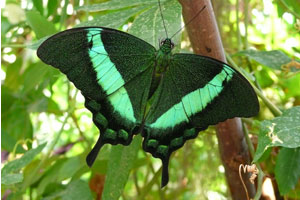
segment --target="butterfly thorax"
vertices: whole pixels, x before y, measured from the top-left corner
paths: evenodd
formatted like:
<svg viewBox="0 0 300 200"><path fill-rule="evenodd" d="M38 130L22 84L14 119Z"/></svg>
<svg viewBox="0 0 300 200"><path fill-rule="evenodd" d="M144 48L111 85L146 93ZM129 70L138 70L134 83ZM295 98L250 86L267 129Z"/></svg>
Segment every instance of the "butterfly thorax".
<svg viewBox="0 0 300 200"><path fill-rule="evenodd" d="M167 71L172 54L172 50L174 46L173 41L172 43L171 39L168 38L160 42L160 47L158 51L157 50L156 59L156 73L160 74L165 72L166 71Z"/></svg>
<svg viewBox="0 0 300 200"><path fill-rule="evenodd" d="M153 74L152 79L149 96L149 98L153 95L157 88L161 80L162 76L168 69L169 65L172 55L172 53L171 53L174 46L174 45L171 40L172 39L166 39L161 41L159 50L157 50L155 60L155 69Z"/></svg>

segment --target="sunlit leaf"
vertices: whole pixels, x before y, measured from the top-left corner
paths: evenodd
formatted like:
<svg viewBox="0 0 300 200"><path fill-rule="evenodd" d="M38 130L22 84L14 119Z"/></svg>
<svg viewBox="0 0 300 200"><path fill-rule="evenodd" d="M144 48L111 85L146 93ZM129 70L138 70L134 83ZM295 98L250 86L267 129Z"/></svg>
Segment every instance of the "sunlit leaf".
<svg viewBox="0 0 300 200"><path fill-rule="evenodd" d="M48 21L42 16L41 16L39 12L30 10L32 11L26 11L26 20L35 33L37 38L39 39L46 36L53 34L57 32L55 27L52 23Z"/></svg>
<svg viewBox="0 0 300 200"><path fill-rule="evenodd" d="M1 184L8 185L9 185L21 182L23 181L23 174L19 173L15 174L5 174L1 176Z"/></svg>
<svg viewBox="0 0 300 200"><path fill-rule="evenodd" d="M91 12L109 10L115 10L128 7L138 6L148 4L148 5L155 4L157 5L157 0L131 0L123 1L121 4L119 0L112 0L110 1L98 4L88 5L82 6L76 9L78 10L89 11Z"/></svg>
<svg viewBox="0 0 300 200"><path fill-rule="evenodd" d="M39 11L42 16L44 12L43 5L43 0L32 0L34 7Z"/></svg>
<svg viewBox="0 0 300 200"><path fill-rule="evenodd" d="M151 44L157 48L159 47L159 41L167 37L166 32L167 32L169 37L176 33L180 28L181 22L181 5L176 1L166 1L161 7L165 22L167 31L164 27L162 19L160 16L160 10L158 6L154 6L150 9L137 16L137 17L129 30L129 33L133 34ZM175 44L179 44L180 34L178 34L172 39Z"/></svg>
<svg viewBox="0 0 300 200"><path fill-rule="evenodd" d="M266 120L261 123L261 126L258 139L258 145L253 161L254 162L258 161L263 154L269 147L280 146L288 148L295 148L300 147L300 106L298 106L284 111L282 115L271 120Z"/></svg>
<svg viewBox="0 0 300 200"><path fill-rule="evenodd" d="M52 1L48 1L47 7L48 11L47 16L49 16L53 14L56 10L59 4L58 5L58 0L50 0Z"/></svg>
<svg viewBox="0 0 300 200"><path fill-rule="evenodd" d="M249 50L245 50L237 53L236 55L244 55L250 58L263 65L274 69L281 70L282 70L282 66L292 61L292 59L290 58L285 54L281 51L277 50L267 51L261 51Z"/></svg>
<svg viewBox="0 0 300 200"><path fill-rule="evenodd" d="M17 172L18 171L30 163L35 157L36 156L41 152L46 145L46 143L42 144L37 147L38 148L32 149L28 151L20 158L9 162L2 168L1 173L4 174L8 174L13 172Z"/></svg>
<svg viewBox="0 0 300 200"><path fill-rule="evenodd" d="M88 26L100 26L114 28L118 28L122 25L131 17L147 8L147 6L138 6L140 7L136 7L128 9L115 12L111 12L94 18L93 20L80 23L77 27Z"/></svg>

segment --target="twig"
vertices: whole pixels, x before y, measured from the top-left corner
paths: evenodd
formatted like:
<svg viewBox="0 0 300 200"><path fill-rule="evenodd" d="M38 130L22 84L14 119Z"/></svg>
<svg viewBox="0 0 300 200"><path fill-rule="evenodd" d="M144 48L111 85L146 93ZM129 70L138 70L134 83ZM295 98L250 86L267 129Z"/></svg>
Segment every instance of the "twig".
<svg viewBox="0 0 300 200"><path fill-rule="evenodd" d="M256 180L257 175L259 172L259 171L255 164L250 165L246 165L240 164L239 169L239 173L240 179L245 190L247 198L247 200L250 200L247 188L243 180L241 172L242 172L242 168L244 172L245 173L252 173L250 178L249 179L252 184L254 184L255 178Z"/></svg>

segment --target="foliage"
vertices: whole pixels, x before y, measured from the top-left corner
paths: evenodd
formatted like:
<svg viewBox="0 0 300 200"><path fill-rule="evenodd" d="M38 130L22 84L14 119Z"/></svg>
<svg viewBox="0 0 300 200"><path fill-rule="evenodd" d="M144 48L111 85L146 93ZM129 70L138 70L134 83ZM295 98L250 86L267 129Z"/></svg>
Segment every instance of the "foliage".
<svg viewBox="0 0 300 200"><path fill-rule="evenodd" d="M162 23L157 0L112 0L108 1L94 0L86 1L84 6L80 0L68 1L51 0L45 1L39 0L21 1L7 0L3 7L1 15L1 90L2 122L1 133L1 142L2 155L8 154L1 172L2 198L11 199L96 199L119 199L221 199L230 196L225 180L224 171L219 158L216 139L213 127L200 134L197 139L187 142L184 147L175 153L170 164L170 182L167 189L160 190L160 162L141 151L141 138L137 136L129 147L105 145L93 166L90 170L85 163L85 158L95 142L99 134L92 122L91 115L84 107L83 98L61 73L41 62L36 56L35 51L41 42L54 33L76 26L103 26L128 31L157 47L158 41L166 36ZM260 100L261 112L254 120L245 120L253 143L258 149L253 157L255 162L262 167L263 172L274 179L273 183L278 185L280 195L292 199L300 198L300 154L299 123L300 113L299 32L300 23L299 19L300 5L298 0L262 1L245 1L245 5L240 5L234 0L224 6L222 1L212 1L225 48L232 56L227 55L231 65L239 65L248 79L253 81ZM175 0L164 0L162 4L162 11L169 36L173 35L181 27L180 4ZM175 44L181 44L182 51L192 51L186 34L184 31L173 38ZM176 51L180 51L180 45L176 45Z"/></svg>

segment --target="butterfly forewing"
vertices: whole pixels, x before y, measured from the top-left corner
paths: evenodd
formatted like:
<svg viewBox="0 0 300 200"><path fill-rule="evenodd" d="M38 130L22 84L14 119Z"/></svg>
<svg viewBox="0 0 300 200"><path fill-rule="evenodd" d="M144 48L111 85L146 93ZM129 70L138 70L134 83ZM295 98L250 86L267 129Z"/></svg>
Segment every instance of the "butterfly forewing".
<svg viewBox="0 0 300 200"><path fill-rule="evenodd" d="M68 79L80 90L86 99L86 106L93 114L93 120L102 133L99 142L101 147L104 143L119 144L117 143L129 144L131 140L134 128L142 123L145 108L151 81L152 74L155 58L155 51L154 47L140 39L126 33L115 30L102 27L87 27L72 29L56 34L45 41L39 48L37 52L40 59L46 63L55 67L67 75ZM93 160L88 162L92 164Z"/></svg>

